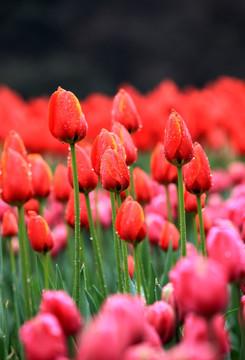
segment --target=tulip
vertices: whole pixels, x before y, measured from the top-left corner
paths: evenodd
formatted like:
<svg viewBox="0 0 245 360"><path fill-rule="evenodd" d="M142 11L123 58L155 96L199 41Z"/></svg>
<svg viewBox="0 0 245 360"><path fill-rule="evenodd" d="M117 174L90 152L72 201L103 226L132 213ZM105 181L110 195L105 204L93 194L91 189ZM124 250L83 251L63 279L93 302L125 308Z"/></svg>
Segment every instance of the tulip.
<svg viewBox="0 0 245 360"><path fill-rule="evenodd" d="M133 244L137 244L141 242L145 238L147 230L142 207L137 201L134 201L129 195L118 211L116 218L115 226L119 236L123 240L129 242Z"/></svg>
<svg viewBox="0 0 245 360"><path fill-rule="evenodd" d="M149 175L144 171L138 167L133 168L133 180L135 193L135 197L137 201L144 204L150 202L153 196L152 185L152 181Z"/></svg>
<svg viewBox="0 0 245 360"><path fill-rule="evenodd" d="M163 223L165 221L163 217L162 216L158 214L153 212L150 212L146 214L146 222L148 230L148 240L151 245L157 245L159 241Z"/></svg>
<svg viewBox="0 0 245 360"><path fill-rule="evenodd" d="M39 213L40 209L40 205L38 200L34 198L31 198L31 199L27 201L24 205L24 209L25 213L28 213L28 211L34 211L38 213Z"/></svg>
<svg viewBox="0 0 245 360"><path fill-rule="evenodd" d="M143 343L140 343L140 344L129 347L124 354L122 360L137 360L141 359L148 360L167 360L168 358L164 351L160 348L156 348L152 346L147 342Z"/></svg>
<svg viewBox="0 0 245 360"><path fill-rule="evenodd" d="M172 110L166 125L164 141L164 150L166 158L169 162L178 167L183 165L187 163L192 159L194 155L194 151L192 142L191 137L185 123L180 115L173 109Z"/></svg>
<svg viewBox="0 0 245 360"><path fill-rule="evenodd" d="M229 281L231 282L235 281L240 282L240 281L244 275L245 261L245 251L243 246L243 242L240 237L237 231L231 227L227 227L223 228L219 227L212 227L209 232L207 238L207 250L209 257L220 263L224 268L224 272L226 270Z"/></svg>
<svg viewBox="0 0 245 360"><path fill-rule="evenodd" d="M42 314L49 313L55 316L58 320L66 336L70 336L76 334L82 326L82 318L77 307L76 306L73 300L65 291L61 290L56 291L52 290L43 291L40 306L40 313Z"/></svg>
<svg viewBox="0 0 245 360"><path fill-rule="evenodd" d="M27 360L53 360L61 356L67 356L67 347L65 337L62 329L59 322L55 316L51 314L47 313L48 314L40 314L30 320L21 326L19 334L24 348L24 352Z"/></svg>
<svg viewBox="0 0 245 360"><path fill-rule="evenodd" d="M201 195L201 194L210 190L212 186L212 177L208 160L206 155L202 147L199 143L195 142L194 145L194 157L183 169L184 181L186 189L190 192L196 195Z"/></svg>
<svg viewBox="0 0 245 360"><path fill-rule="evenodd" d="M211 259L207 259L201 256L190 256L180 260L170 272L169 276L170 280L173 284L176 301L178 306L180 306L184 313L192 312L208 318L211 317L217 313L225 310L228 304L229 299L227 277L226 273L220 264ZM199 290L197 292L197 285Z"/></svg>
<svg viewBox="0 0 245 360"><path fill-rule="evenodd" d="M17 152L8 147L7 150L3 152L1 159L1 173L0 178L1 182L2 198L5 202L18 206L22 204L31 198L33 194L33 188L32 183L31 172L27 162L25 158Z"/></svg>
<svg viewBox="0 0 245 360"><path fill-rule="evenodd" d="M100 174L101 182L103 188L111 192L120 192L129 187L130 180L130 174L127 166L124 160L116 150L111 149L107 149L104 153L101 160Z"/></svg>
<svg viewBox="0 0 245 360"><path fill-rule="evenodd" d="M104 129L102 129L100 133L95 139L92 146L91 153L91 159L92 165L96 174L100 176L100 172L101 160L104 153L108 147L117 151L121 156L124 161L126 157L126 155L125 150L123 145L122 145L121 141L117 135Z"/></svg>
<svg viewBox="0 0 245 360"><path fill-rule="evenodd" d="M133 278L134 270L135 265L133 256L129 254L127 257L128 263L128 269L129 275L131 279Z"/></svg>
<svg viewBox="0 0 245 360"><path fill-rule="evenodd" d="M170 243L171 242L173 250L177 250L178 248L180 236L179 232L175 225L170 222L166 220L163 225L162 228L160 236L159 243L158 243L160 248L165 251L169 251L168 250Z"/></svg>
<svg viewBox="0 0 245 360"><path fill-rule="evenodd" d="M115 225L116 230L120 238L125 241L132 243L134 246L135 269L136 275L137 292L140 296L141 279L140 281L140 260L137 245L139 243L145 238L147 230L146 223L145 223L143 210L139 203L133 200L131 196L129 196L120 207L116 216Z"/></svg>
<svg viewBox="0 0 245 360"><path fill-rule="evenodd" d="M165 131L164 142L164 150L166 159L171 163L177 167L178 183L178 192L179 208L180 224L181 246L181 255L182 257L186 256L186 226L185 219L184 200L183 179L182 166L188 163L192 159L194 155L194 151L192 141L188 130L181 116L173 109L167 122Z"/></svg>
<svg viewBox="0 0 245 360"><path fill-rule="evenodd" d="M158 142L152 153L151 160L151 171L153 179L161 184L167 185L173 182L177 182L177 171L176 166L175 166L171 164L167 160L165 156L164 149L164 144L160 142Z"/></svg>
<svg viewBox="0 0 245 360"><path fill-rule="evenodd" d="M165 302L161 300L162 301L157 301L153 304L148 306L145 311L145 318L149 324L154 327L160 336L161 339L163 343L164 344L168 343L173 337L175 330L175 316L173 308L168 304Z"/></svg>
<svg viewBox="0 0 245 360"><path fill-rule="evenodd" d="M75 95L71 92L63 89L59 86L58 90L53 93L49 101L48 115L49 127L51 134L57 139L63 142L72 144L81 140L86 137L88 128L87 123L84 116L79 102Z"/></svg>
<svg viewBox="0 0 245 360"><path fill-rule="evenodd" d="M10 237L14 236L18 234L18 225L16 217L10 210L9 210L5 212L3 216L1 228L1 233L2 237Z"/></svg>
<svg viewBox="0 0 245 360"><path fill-rule="evenodd" d="M28 225L27 229L28 235L31 245L33 249L34 250L38 252L42 252L46 253L47 251L51 250L54 245L54 242L52 234L45 219L42 216L38 215L33 211L29 211L28 215L29 217Z"/></svg>
<svg viewBox="0 0 245 360"><path fill-rule="evenodd" d="M75 220L74 201L74 193L72 190L70 193L69 199L66 206L65 214L65 218L68 224L72 227L76 226L75 225ZM86 207L86 203L84 194L80 193L79 194L80 214L80 226L87 229L89 228L89 223L87 211Z"/></svg>
<svg viewBox="0 0 245 360"><path fill-rule="evenodd" d="M98 183L98 177L92 167L91 160L90 158L84 149L77 145L75 146L76 150L77 168L78 173L78 177L79 191L84 193L88 193L96 188L96 187ZM73 188L73 174L72 170L71 155L69 151L68 162L68 178L71 185Z"/></svg>
<svg viewBox="0 0 245 360"><path fill-rule="evenodd" d="M134 144L133 140L130 134L124 125L123 125L118 122L114 122L112 125L112 132L114 133L118 136L122 143L125 149L126 155L126 159L125 161L127 165L131 165L136 162L137 156L137 149Z"/></svg>
<svg viewBox="0 0 245 360"><path fill-rule="evenodd" d="M60 201L67 201L70 193L71 187L70 183L68 179L68 170L66 166L62 164L58 164L55 170L53 180L53 191L56 199Z"/></svg>
<svg viewBox="0 0 245 360"><path fill-rule="evenodd" d="M43 158L40 154L29 154L28 156L28 160L30 164L32 173L32 181L34 194L33 195L38 198L43 198L48 196L50 192L52 180L52 173L50 168L48 164Z"/></svg>
<svg viewBox="0 0 245 360"><path fill-rule="evenodd" d="M185 211L191 213L196 214L198 210L197 207L197 200L196 196L185 189L184 191L184 195ZM201 196L201 205L203 209L204 205L206 199L206 195L204 192Z"/></svg>
<svg viewBox="0 0 245 360"><path fill-rule="evenodd" d="M51 257L55 257L56 256L66 247L68 239L68 230L65 224L61 223L61 224L56 225L52 232L54 240L54 246L51 250L50 255L51 253Z"/></svg>
<svg viewBox="0 0 245 360"><path fill-rule="evenodd" d="M118 93L116 95L113 100L112 109L112 122L118 122L124 125L130 134L131 133L135 132L141 129L142 125L141 120L134 103L131 97L124 89L120 89Z"/></svg>
<svg viewBox="0 0 245 360"><path fill-rule="evenodd" d="M11 130L6 138L4 142L4 151L5 151L9 148L17 152L23 157L27 160L27 152L23 141L19 134L14 130Z"/></svg>

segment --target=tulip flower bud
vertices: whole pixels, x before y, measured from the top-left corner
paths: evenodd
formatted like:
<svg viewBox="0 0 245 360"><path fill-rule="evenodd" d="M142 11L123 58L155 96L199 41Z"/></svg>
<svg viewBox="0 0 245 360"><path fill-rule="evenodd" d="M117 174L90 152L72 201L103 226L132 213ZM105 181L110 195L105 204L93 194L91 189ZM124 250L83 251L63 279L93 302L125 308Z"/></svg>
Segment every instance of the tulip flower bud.
<svg viewBox="0 0 245 360"><path fill-rule="evenodd" d="M32 176L32 180L34 195L33 193L34 197L41 198L46 197L49 195L51 187L52 179L52 172L48 164L43 158L40 154L29 154L28 156L28 160L31 166Z"/></svg>
<svg viewBox="0 0 245 360"><path fill-rule="evenodd" d="M173 308L168 304L165 302L161 300L162 301L157 301L153 304L147 307L145 311L145 318L156 330L160 336L161 339L164 344L168 343L172 338L174 334L175 330L175 316Z"/></svg>
<svg viewBox="0 0 245 360"><path fill-rule="evenodd" d="M23 141L19 134L14 130L11 130L7 136L4 142L4 151L5 151L9 148L17 152L27 160L27 152Z"/></svg>
<svg viewBox="0 0 245 360"><path fill-rule="evenodd" d="M55 257L56 256L66 247L68 239L68 231L67 226L63 223L59 223L61 224L56 225L52 232L54 240L54 246L51 250L50 255L51 253L51 257Z"/></svg>
<svg viewBox="0 0 245 360"><path fill-rule="evenodd" d="M75 95L71 92L63 89L59 86L58 90L53 93L50 99L48 112L49 128L52 135L57 139L63 142L70 143L75 143L85 138L87 134L88 126L84 116L79 102Z"/></svg>
<svg viewBox="0 0 245 360"><path fill-rule="evenodd" d="M40 305L40 314L48 313L53 314L58 320L66 336L71 336L78 332L82 325L82 318L77 307L76 306L73 300L65 291L61 290L57 291L51 290L47 290L42 292L42 299Z"/></svg>
<svg viewBox="0 0 245 360"><path fill-rule="evenodd" d="M176 166L182 166L187 163L193 158L194 154L193 146L192 142L191 137L184 121L180 115L173 109L167 122L165 131L164 144L165 158L171 163Z"/></svg>
<svg viewBox="0 0 245 360"><path fill-rule="evenodd" d="M165 354L164 350L161 349L161 347L154 347L147 341L146 341L133 346L130 346L126 351L123 356L122 360L137 360L141 359L148 360L166 360L169 358Z"/></svg>
<svg viewBox="0 0 245 360"><path fill-rule="evenodd" d="M101 163L100 172L101 183L104 189L113 192L120 192L128 188L130 181L130 175L129 170L124 160L116 150L111 149L107 149L104 153L102 157Z"/></svg>
<svg viewBox="0 0 245 360"><path fill-rule="evenodd" d="M75 227L75 210L74 197L74 193L73 189L70 193L69 199L66 206L65 214L65 218L67 222L71 227ZM85 195L79 192L80 217L80 226L84 228L89 228L89 222L88 217L86 204Z"/></svg>
<svg viewBox="0 0 245 360"><path fill-rule="evenodd" d="M117 135L104 129L102 129L100 133L95 139L92 146L91 153L91 157L92 165L96 174L100 176L100 170L101 160L103 155L107 148L110 148L115 150L120 154L124 161L126 157L126 155L125 150L123 145L122 145L121 141Z"/></svg>
<svg viewBox="0 0 245 360"><path fill-rule="evenodd" d="M127 257L128 263L128 269L129 275L131 279L133 278L134 270L135 267L134 258L133 256L129 254Z"/></svg>
<svg viewBox="0 0 245 360"><path fill-rule="evenodd" d="M26 160L21 154L10 148L7 148L3 153L1 159L1 171L0 178L2 194L2 199L6 202L17 206L22 204L31 198L33 194L33 188L32 183L31 172L28 164Z"/></svg>
<svg viewBox="0 0 245 360"><path fill-rule="evenodd" d="M225 311L229 299L227 275L221 265L214 260L205 258L200 256L187 256L179 261L170 272L169 276L170 280L173 284L175 297L176 298L177 306L181 308L185 314L189 312L193 312L208 318L219 312ZM197 291L197 285L200 290L202 291Z"/></svg>
<svg viewBox="0 0 245 360"><path fill-rule="evenodd" d="M118 136L122 143L125 149L126 155L126 159L125 161L127 165L131 165L131 164L135 163L135 162L137 158L137 149L134 144L133 140L130 134L124 125L123 125L118 122L114 122L112 126L112 132L113 132Z"/></svg>
<svg viewBox="0 0 245 360"><path fill-rule="evenodd" d="M172 242L172 246L173 250L177 250L178 248L180 236L180 234L178 230L174 224L166 220L163 225L162 228L160 238L158 243L160 248L165 251L169 251L168 250L170 244L170 240Z"/></svg>
<svg viewBox="0 0 245 360"><path fill-rule="evenodd" d="M124 125L130 134L131 133L135 132L141 129L142 125L141 120L134 103L131 97L124 89L120 89L116 96L115 96L113 100L112 111L112 122L118 122Z"/></svg>
<svg viewBox="0 0 245 360"><path fill-rule="evenodd" d="M22 325L19 332L20 338L23 344L24 350L25 355L27 360L49 360L56 359L60 356L67 356L67 349L66 340L62 329L57 319L54 315L48 313L46 314L40 314L33 318L28 321Z"/></svg>
<svg viewBox="0 0 245 360"><path fill-rule="evenodd" d="M158 142L152 153L151 160L151 170L152 176L154 180L161 184L167 185L173 182L177 182L177 171L176 166L175 166L171 164L167 160L165 156L164 149L164 144L160 142Z"/></svg>
<svg viewBox="0 0 245 360"><path fill-rule="evenodd" d="M68 170L65 165L61 164L58 164L55 170L53 180L53 191L56 199L60 201L66 201L68 200L71 189L71 187L70 183L68 179Z"/></svg>
<svg viewBox="0 0 245 360"><path fill-rule="evenodd" d="M38 215L33 211L29 211L28 213L29 219L27 229L28 235L31 245L33 249L34 250L38 252L46 252L50 250L51 250L54 245L54 242L52 234L50 229L46 221L42 216Z"/></svg>
<svg viewBox="0 0 245 360"><path fill-rule="evenodd" d="M90 158L84 149L77 145L75 147L76 153L77 167L78 179L79 187L79 191L84 193L88 193L96 188L99 179L94 170L92 167L91 160ZM73 188L73 176L72 167L71 154L69 149L68 162L68 178L71 185Z"/></svg>
<svg viewBox="0 0 245 360"><path fill-rule="evenodd" d="M1 233L2 237L11 237L17 235L18 231L18 224L16 218L16 216L9 210L5 212L3 216L1 228Z"/></svg>
<svg viewBox="0 0 245 360"><path fill-rule="evenodd" d="M124 202L119 209L116 217L115 226L119 236L123 240L135 244L139 243L145 238L147 231L146 223L145 223L143 210L141 206L138 202L133 200L130 195Z"/></svg>
<svg viewBox="0 0 245 360"><path fill-rule="evenodd" d="M133 170L133 177L135 192L136 200L141 203L145 204L150 202L153 196L152 184L152 180L148 174L140 168L136 166Z"/></svg>
<svg viewBox="0 0 245 360"><path fill-rule="evenodd" d="M40 209L40 204L38 200L34 198L31 198L31 199L27 201L24 205L24 209L25 213L28 213L28 211L36 211L34 212L39 213Z"/></svg>
<svg viewBox="0 0 245 360"><path fill-rule="evenodd" d="M185 189L184 190L184 197L185 211L191 213L196 214L198 210L197 209L197 200L196 195L195 195L191 193ZM201 205L203 209L204 205L206 199L206 195L204 192L201 196Z"/></svg>
<svg viewBox="0 0 245 360"><path fill-rule="evenodd" d="M202 147L199 143L195 142L194 145L194 157L189 164L186 165L183 169L183 173L184 183L187 190L188 191L194 194L199 195L210 190L212 186L212 177L208 160L206 155Z"/></svg>

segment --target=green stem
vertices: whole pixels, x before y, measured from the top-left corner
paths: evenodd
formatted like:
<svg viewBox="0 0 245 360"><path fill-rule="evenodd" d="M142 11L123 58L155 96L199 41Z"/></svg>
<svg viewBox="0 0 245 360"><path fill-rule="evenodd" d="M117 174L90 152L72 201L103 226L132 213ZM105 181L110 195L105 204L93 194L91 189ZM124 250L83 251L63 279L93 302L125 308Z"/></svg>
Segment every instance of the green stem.
<svg viewBox="0 0 245 360"><path fill-rule="evenodd" d="M87 260L85 252L84 242L82 230L81 228L80 239L80 250L81 254L82 266L84 267L85 273L85 285L88 290L90 290L90 286L89 273L88 269Z"/></svg>
<svg viewBox="0 0 245 360"><path fill-rule="evenodd" d="M74 144L70 144L71 154L72 163L73 181L74 194L75 212L75 247L74 270L74 286L73 295L76 305L79 305L80 287L80 258L79 254L80 242L80 216L79 193L79 188L78 181L77 166L76 157L75 144L73 143Z"/></svg>
<svg viewBox="0 0 245 360"><path fill-rule="evenodd" d="M198 252L200 252L200 248L199 244L198 233L197 227L195 214L192 214L193 225L194 235L196 248Z"/></svg>
<svg viewBox="0 0 245 360"><path fill-rule="evenodd" d="M44 253L43 254L43 260L44 272L45 288L47 290L49 289L49 285L48 270L48 253L46 252Z"/></svg>
<svg viewBox="0 0 245 360"><path fill-rule="evenodd" d="M116 211L114 194L115 193L111 192L110 193L111 202L112 216L113 233L114 241L115 255L117 272L118 286L119 292L123 292L124 288L123 283L123 278L121 265L120 248L120 241L118 236L116 232L115 224L116 216Z"/></svg>
<svg viewBox="0 0 245 360"><path fill-rule="evenodd" d="M134 244L134 252L135 268L136 284L137 293L140 297L141 293L141 285L140 272L139 255L139 251L137 243L135 246Z"/></svg>
<svg viewBox="0 0 245 360"><path fill-rule="evenodd" d="M129 188L128 187L125 191L126 195L126 197L130 196Z"/></svg>
<svg viewBox="0 0 245 360"><path fill-rule="evenodd" d="M31 282L30 273L30 265L28 265L28 246L27 242L25 225L24 214L24 206L23 204L18 207L19 229L19 234L20 254L21 258L22 274L22 278L25 300L25 305L26 319L29 319L32 315L31 291L30 286L30 280Z"/></svg>
<svg viewBox="0 0 245 360"><path fill-rule="evenodd" d="M95 203L96 221L96 226L98 241L101 249L102 241L102 229L99 214L99 187L96 187L95 190Z"/></svg>
<svg viewBox="0 0 245 360"><path fill-rule="evenodd" d="M166 193L167 207L167 211L168 219L172 224L173 222L171 207L171 203L169 189L169 185L165 185Z"/></svg>
<svg viewBox="0 0 245 360"><path fill-rule="evenodd" d="M12 237L8 237L9 248L10 252L10 258L11 262L12 272L16 277L16 267L15 258L12 245L11 238Z"/></svg>
<svg viewBox="0 0 245 360"><path fill-rule="evenodd" d="M105 281L104 272L103 273L101 254L97 237L93 220L90 202L89 195L90 194L85 194L86 203L88 215L90 230L93 245L94 253L97 265L99 275L102 288L102 293L105 299L107 296L107 289Z"/></svg>
<svg viewBox="0 0 245 360"><path fill-rule="evenodd" d="M207 256L206 247L205 239L205 235L203 221L202 212L201 199L201 195L196 195L197 201L198 214L199 222L199 231L200 235L201 251L202 255Z"/></svg>
<svg viewBox="0 0 245 360"><path fill-rule="evenodd" d="M178 180L178 192L179 208L180 226L181 246L181 256L184 257L186 256L186 222L185 217L184 198L183 179L182 168L180 165L178 168L177 166Z"/></svg>
<svg viewBox="0 0 245 360"><path fill-rule="evenodd" d="M125 287L125 291L126 293L130 293L130 284L128 266L128 256L127 243L124 241L121 242L122 246L122 250L124 267L124 273ZM116 193L117 205L118 209L118 211L121 205L121 200L120 193Z"/></svg>
<svg viewBox="0 0 245 360"><path fill-rule="evenodd" d="M134 201L135 199L135 191L133 177L133 165L130 165L129 170L130 168L130 181L131 195Z"/></svg>
<svg viewBox="0 0 245 360"><path fill-rule="evenodd" d="M39 213L43 218L44 214L44 210L45 198L39 198Z"/></svg>

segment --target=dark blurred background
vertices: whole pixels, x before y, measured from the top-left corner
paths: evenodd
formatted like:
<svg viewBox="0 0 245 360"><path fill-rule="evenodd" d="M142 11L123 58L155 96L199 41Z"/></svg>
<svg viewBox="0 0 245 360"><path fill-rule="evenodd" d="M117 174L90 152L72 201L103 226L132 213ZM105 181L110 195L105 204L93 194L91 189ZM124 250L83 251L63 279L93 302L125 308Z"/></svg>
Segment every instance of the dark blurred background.
<svg viewBox="0 0 245 360"><path fill-rule="evenodd" d="M218 0L140 0L123 0L71 1L0 0L0 83L7 85L25 97L38 96L52 93L59 85L76 93L78 97L83 98L91 92L102 92L113 96L120 83L128 82L144 93L149 91L164 79L171 78L181 87L191 84L200 88L208 81L224 74L245 79L245 1L234 0L225 2Z"/></svg>

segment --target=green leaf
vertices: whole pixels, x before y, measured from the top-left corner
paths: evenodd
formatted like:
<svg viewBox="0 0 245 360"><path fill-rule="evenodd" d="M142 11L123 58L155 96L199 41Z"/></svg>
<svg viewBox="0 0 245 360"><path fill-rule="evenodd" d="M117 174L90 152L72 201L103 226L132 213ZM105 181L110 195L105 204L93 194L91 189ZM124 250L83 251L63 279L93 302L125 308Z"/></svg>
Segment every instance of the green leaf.
<svg viewBox="0 0 245 360"><path fill-rule="evenodd" d="M155 299L155 287L157 276L154 264L152 262L151 265L150 271L149 286L149 304L150 304L154 303Z"/></svg>
<svg viewBox="0 0 245 360"><path fill-rule="evenodd" d="M135 295L137 294L136 286L135 285L131 278L129 278L130 293L130 294Z"/></svg>
<svg viewBox="0 0 245 360"><path fill-rule="evenodd" d="M86 296L87 299L89 304L90 310L90 312L92 315L97 313L99 310L94 300L90 294L86 289L84 289Z"/></svg>
<svg viewBox="0 0 245 360"><path fill-rule="evenodd" d="M33 277L32 281L31 282L31 289L33 305L33 311L35 315L37 313L39 309L39 305L41 300L41 290L38 281L36 277Z"/></svg>
<svg viewBox="0 0 245 360"><path fill-rule="evenodd" d="M155 295L155 301L157 301L161 300L161 298L162 288L158 282L157 277L155 280L155 287L154 291Z"/></svg>
<svg viewBox="0 0 245 360"><path fill-rule="evenodd" d="M144 270L146 281L148 281L150 272L151 260L150 250L149 243L147 238L146 237L140 245L139 243L140 248L140 252L142 261L142 263Z"/></svg>
<svg viewBox="0 0 245 360"><path fill-rule="evenodd" d="M99 306L103 303L104 299L103 295L102 294L94 284L92 285L92 289L97 296L98 302L95 303L99 303Z"/></svg>
<svg viewBox="0 0 245 360"><path fill-rule="evenodd" d="M79 305L79 309L80 309L82 314L84 318L88 319L91 315L89 304L87 298L85 294L85 281L84 268L82 268L81 273L81 289Z"/></svg>
<svg viewBox="0 0 245 360"><path fill-rule="evenodd" d="M44 289L45 288L44 273L44 269L43 264L41 260L39 255L36 252L36 262L37 278L40 289Z"/></svg>
<svg viewBox="0 0 245 360"><path fill-rule="evenodd" d="M57 291L59 289L65 290L65 288L63 280L58 264L56 264L56 287Z"/></svg>

